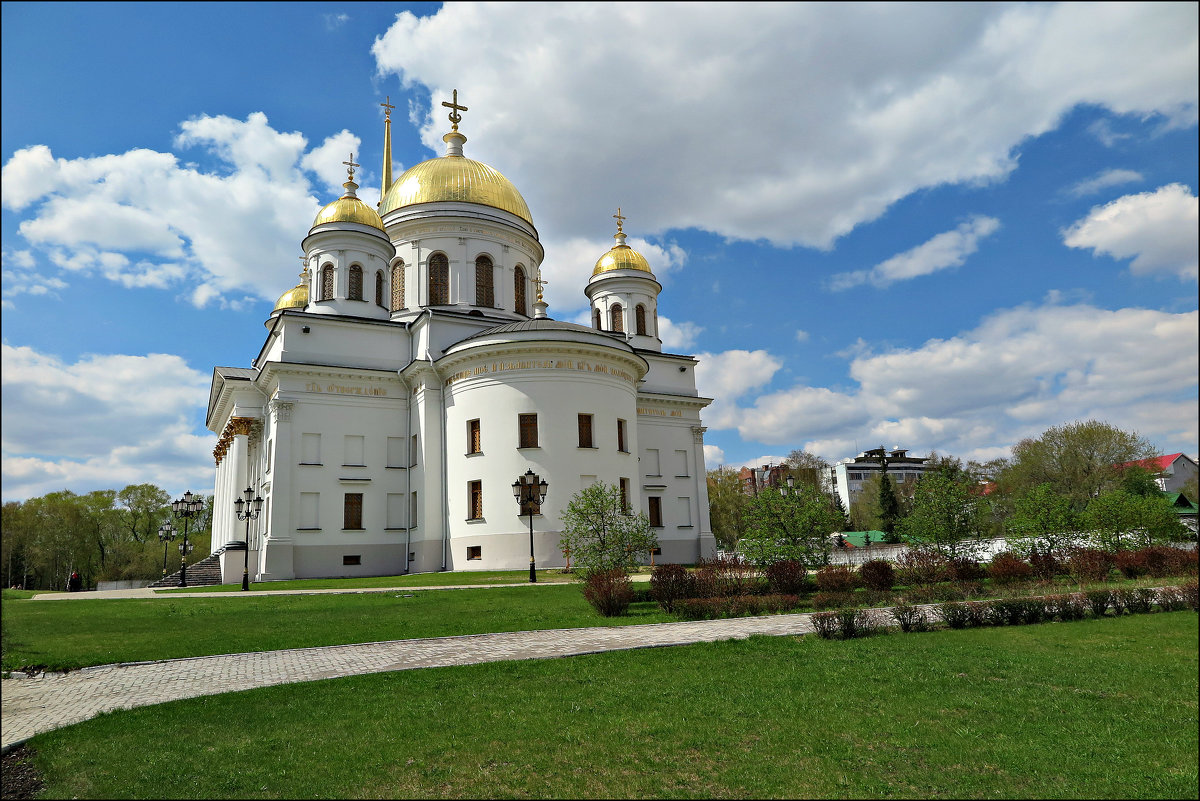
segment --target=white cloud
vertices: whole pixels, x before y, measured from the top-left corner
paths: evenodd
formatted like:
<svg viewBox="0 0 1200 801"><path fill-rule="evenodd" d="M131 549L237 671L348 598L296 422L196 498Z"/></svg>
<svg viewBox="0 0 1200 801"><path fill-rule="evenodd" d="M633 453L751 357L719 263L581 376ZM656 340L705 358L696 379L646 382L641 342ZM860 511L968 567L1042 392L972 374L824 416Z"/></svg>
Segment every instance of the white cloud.
<svg viewBox="0 0 1200 801"><path fill-rule="evenodd" d="M597 261L613 247L613 241L579 237L560 239L549 237L542 242L547 257L541 266L543 277L546 281L545 298L552 308L551 314L566 315L589 306L583 290L591 277ZM670 275L679 270L687 261L687 252L675 242L657 243L637 237L629 237L626 243L646 258L656 279L663 283L669 283Z"/></svg>
<svg viewBox="0 0 1200 801"><path fill-rule="evenodd" d="M659 327L659 336L665 350L672 352L680 352L691 348L699 335L704 329L696 324L689 322L676 323L664 316L659 315L658 319Z"/></svg>
<svg viewBox="0 0 1200 801"><path fill-rule="evenodd" d="M704 444L703 449L706 469L712 469L724 465L725 459L726 458L723 449L715 445Z"/></svg>
<svg viewBox="0 0 1200 801"><path fill-rule="evenodd" d="M891 257L868 271L858 271L837 274L831 277L829 284L831 290L837 291L868 283L882 289L898 281L906 280L962 265L968 256L976 252L980 240L999 229L1001 223L995 218L977 215L960 225L954 230L941 233L922 244L907 251Z"/></svg>
<svg viewBox="0 0 1200 801"><path fill-rule="evenodd" d="M351 154L361 154L361 138L344 129L338 133L326 138L323 144L309 151L301 160L301 166L317 174L324 186L325 195L331 199L341 196L344 192L343 184L347 179L347 166L344 162L348 161ZM362 184L362 174L356 176L356 183Z"/></svg>
<svg viewBox="0 0 1200 801"><path fill-rule="evenodd" d="M715 428L730 428L735 427L739 413L735 402L740 398L768 384L782 365L781 361L764 350L730 350L715 354L705 353L696 354L699 363L696 368L697 388L701 396L713 398L714 402L703 411L702 417L706 425Z"/></svg>
<svg viewBox="0 0 1200 801"><path fill-rule="evenodd" d="M427 18L402 12L373 48L379 72L430 88L432 110L414 109L425 143L436 153L447 124L440 103L455 87L470 109L462 125L469 156L499 166L521 188L541 229L586 237L618 207L637 197L628 228L642 235L695 226L730 238L824 247L921 187L1002 179L1016 166L1016 149L1025 139L1051 130L1078 104L1096 104L1118 115L1161 116L1170 125L1192 124L1196 118L1197 11L1194 4L710 4L693 8L672 4L504 4L452 3ZM793 91L780 92L780 76L797 76ZM445 54L470 50L472 59L448 59ZM611 58L612 42L621 42L621 59ZM537 47L512 47L513 41L535 41Z"/></svg>
<svg viewBox="0 0 1200 801"><path fill-rule="evenodd" d="M1197 196L1182 184L1169 184L1155 191L1123 196L1105 205L1093 208L1088 215L1063 232L1063 241L1069 247L1093 250L1094 255L1107 255L1117 259L1133 259L1129 269L1136 275L1172 273L1182 279L1198 277L1198 226L1200 222L1200 207Z"/></svg>
<svg viewBox="0 0 1200 801"><path fill-rule="evenodd" d="M847 455L849 443L901 445L919 452L933 448L965 457L979 456L1068 420L1098 418L1158 439L1194 444L1198 435L1197 371L1200 367L1196 346L1200 333L1200 314L1194 311L1180 314L1133 308L1112 311L1083 305L1023 307L997 312L974 329L949 339L932 339L920 347L877 354L865 350L852 358L849 371L857 386L842 390L800 385L758 396L749 406L725 402L717 418L704 418L712 428L736 428L744 440L787 445L803 442L803 447L834 459Z"/></svg>
<svg viewBox="0 0 1200 801"><path fill-rule="evenodd" d="M32 349L2 345L2 390L5 422L2 435L4 499L32 497L68 487L79 493L101 488L119 489L129 483L183 481L202 491L212 481L211 438L193 434L194 414L206 405L209 374L190 369L179 357L165 354L132 355L89 355L72 364Z"/></svg>
<svg viewBox="0 0 1200 801"><path fill-rule="evenodd" d="M798 329L795 334L795 338L797 342L802 343L807 342L810 338L810 333L802 329Z"/></svg>
<svg viewBox="0 0 1200 801"><path fill-rule="evenodd" d="M1078 197L1094 194L1110 187L1143 180L1142 174L1133 170L1112 168L1105 171L1092 178L1080 182L1067 189L1068 194Z"/></svg>

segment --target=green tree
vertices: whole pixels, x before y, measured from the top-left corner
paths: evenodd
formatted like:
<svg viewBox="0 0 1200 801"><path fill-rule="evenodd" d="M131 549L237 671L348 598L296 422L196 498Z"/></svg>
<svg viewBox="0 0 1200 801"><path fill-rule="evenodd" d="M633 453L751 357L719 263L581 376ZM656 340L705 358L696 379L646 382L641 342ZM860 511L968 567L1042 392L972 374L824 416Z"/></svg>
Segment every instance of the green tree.
<svg viewBox="0 0 1200 801"><path fill-rule="evenodd" d="M897 496L890 476L885 471L881 476L879 482L878 505L878 515L880 523L880 528L885 534L885 541L891 542L895 541L896 527L901 518L900 502Z"/></svg>
<svg viewBox="0 0 1200 801"><path fill-rule="evenodd" d="M925 474L917 483L911 510L898 526L898 531L911 542L931 548L948 557L976 556L982 548L981 539L987 531L988 504L985 498L972 493L968 482L953 480L939 473Z"/></svg>
<svg viewBox="0 0 1200 801"><path fill-rule="evenodd" d="M1158 484L1155 473L1140 466L1132 466L1120 471L1120 488L1131 494L1144 497L1161 495L1161 491Z"/></svg>
<svg viewBox="0 0 1200 801"><path fill-rule="evenodd" d="M1047 548L1053 552L1062 551L1078 544L1080 536L1078 518L1067 499L1057 493L1049 483L1045 483L1025 492L1016 499L1013 514L1006 520L1010 546L1016 551L1027 555L1034 547Z"/></svg>
<svg viewBox="0 0 1200 801"><path fill-rule="evenodd" d="M131 537L139 543L154 543L159 526L168 519L171 499L167 492L152 484L136 484L127 486L117 493L117 501L126 508L125 525Z"/></svg>
<svg viewBox="0 0 1200 801"><path fill-rule="evenodd" d="M561 517L562 529L559 548L568 552L574 569L585 581L591 573L618 569L629 572L639 566L658 545L656 536L645 514L627 512L620 489L616 486L598 482L576 493Z"/></svg>
<svg viewBox="0 0 1200 801"><path fill-rule="evenodd" d="M1180 492L1189 500L1194 503L1200 502L1200 476L1193 476L1186 481L1180 489Z"/></svg>
<svg viewBox="0 0 1200 801"><path fill-rule="evenodd" d="M792 451L785 460L788 470L788 474L792 476L797 484L801 484L825 491L828 485L830 465L828 461L821 457L806 451L797 449Z"/></svg>
<svg viewBox="0 0 1200 801"><path fill-rule="evenodd" d="M829 495L812 487L799 485L794 489L783 492L771 490L761 492L751 500L747 508L747 534L738 547L746 558L757 565L764 566L785 560L792 559L811 565L825 565L829 563L832 550L831 535L842 527L843 519Z"/></svg>
<svg viewBox="0 0 1200 801"><path fill-rule="evenodd" d="M732 550L745 534L745 509L750 497L745 494L737 471L727 466L707 471L707 482L710 511L710 521L715 539L724 550Z"/></svg>
<svg viewBox="0 0 1200 801"><path fill-rule="evenodd" d="M1186 539L1186 530L1164 495L1144 496L1132 494L1124 489L1119 488L1100 494L1089 503L1082 516L1083 529L1093 538L1095 544L1105 550L1116 551L1170 543Z"/></svg>

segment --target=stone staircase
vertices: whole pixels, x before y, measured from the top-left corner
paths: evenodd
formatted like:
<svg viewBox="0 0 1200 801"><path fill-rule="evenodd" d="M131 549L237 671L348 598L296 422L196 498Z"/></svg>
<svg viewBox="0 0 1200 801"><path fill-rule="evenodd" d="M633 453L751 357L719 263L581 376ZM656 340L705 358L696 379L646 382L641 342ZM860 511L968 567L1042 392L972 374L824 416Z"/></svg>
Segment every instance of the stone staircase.
<svg viewBox="0 0 1200 801"><path fill-rule="evenodd" d="M222 584L222 579L220 559L222 549L217 552L195 563L187 565L187 586L194 587L217 585ZM177 572L149 585L150 588L176 588L180 586L180 573Z"/></svg>

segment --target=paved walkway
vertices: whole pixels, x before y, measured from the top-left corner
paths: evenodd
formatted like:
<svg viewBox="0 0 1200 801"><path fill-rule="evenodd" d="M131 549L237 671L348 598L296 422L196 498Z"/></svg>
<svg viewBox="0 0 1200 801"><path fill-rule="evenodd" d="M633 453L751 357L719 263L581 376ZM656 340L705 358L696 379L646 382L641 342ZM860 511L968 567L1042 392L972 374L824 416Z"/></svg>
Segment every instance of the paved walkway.
<svg viewBox="0 0 1200 801"><path fill-rule="evenodd" d="M321 647L100 666L69 672L0 680L0 746L6 747L39 733L90 719L102 712L144 706L180 699L273 685L416 668L462 665L493 661L553 658L609 651L747 638L755 634L779 636L811 633L809 613L722 620L486 634Z"/></svg>

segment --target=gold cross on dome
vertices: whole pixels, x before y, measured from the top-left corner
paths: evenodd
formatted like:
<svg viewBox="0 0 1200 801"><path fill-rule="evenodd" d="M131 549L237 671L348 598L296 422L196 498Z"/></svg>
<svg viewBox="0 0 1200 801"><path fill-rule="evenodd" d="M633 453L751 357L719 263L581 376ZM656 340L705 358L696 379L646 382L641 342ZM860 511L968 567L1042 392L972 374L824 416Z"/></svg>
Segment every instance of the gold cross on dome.
<svg viewBox="0 0 1200 801"><path fill-rule="evenodd" d="M626 218L621 213L621 209L622 208L618 207L618 211L616 215L612 215L618 222L618 233L622 233L623 222Z"/></svg>
<svg viewBox="0 0 1200 801"><path fill-rule="evenodd" d="M390 96L386 96L384 104L378 104L385 108L385 119L390 120L390 112L396 107L390 103Z"/></svg>
<svg viewBox="0 0 1200 801"><path fill-rule="evenodd" d="M452 109L448 119L452 124L452 131L458 131L458 124L462 118L458 112L468 110L468 108L457 103L457 88L453 92L453 97L452 102L447 102L443 101L440 105Z"/></svg>
<svg viewBox="0 0 1200 801"><path fill-rule="evenodd" d="M550 282L542 279L540 266L535 268L535 276L532 281L536 288L537 300L540 303L543 299L542 287Z"/></svg>
<svg viewBox="0 0 1200 801"><path fill-rule="evenodd" d="M351 180L353 180L354 172L355 168L361 166L353 161L353 153L351 152L349 161L344 161L343 164L347 166L349 171L349 176Z"/></svg>

